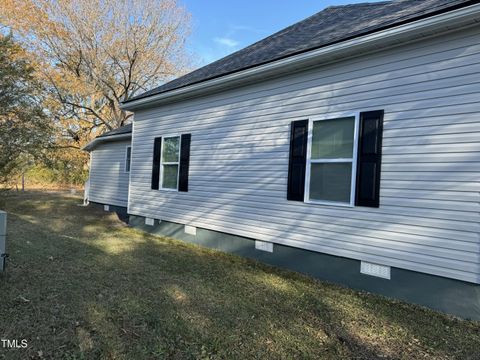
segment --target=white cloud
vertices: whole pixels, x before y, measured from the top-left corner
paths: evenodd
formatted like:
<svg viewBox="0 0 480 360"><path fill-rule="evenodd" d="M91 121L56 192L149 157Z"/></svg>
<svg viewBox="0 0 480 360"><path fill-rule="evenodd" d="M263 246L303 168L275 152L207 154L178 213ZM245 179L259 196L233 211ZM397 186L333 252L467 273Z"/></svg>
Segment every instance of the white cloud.
<svg viewBox="0 0 480 360"><path fill-rule="evenodd" d="M230 38L222 37L218 37L214 38L214 41L219 44L232 48L238 46L239 44L239 42Z"/></svg>
<svg viewBox="0 0 480 360"><path fill-rule="evenodd" d="M232 32L249 32L259 34L266 34L268 33L266 30L244 25L230 25L230 28Z"/></svg>

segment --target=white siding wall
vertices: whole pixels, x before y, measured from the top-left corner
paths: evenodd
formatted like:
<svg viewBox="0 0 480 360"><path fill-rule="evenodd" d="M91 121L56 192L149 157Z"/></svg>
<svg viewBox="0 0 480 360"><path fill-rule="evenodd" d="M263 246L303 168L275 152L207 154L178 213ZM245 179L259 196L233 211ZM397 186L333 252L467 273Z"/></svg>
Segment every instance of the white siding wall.
<svg viewBox="0 0 480 360"><path fill-rule="evenodd" d="M272 242L473 282L480 283L480 32L478 28L423 41L355 59L350 59L315 70L192 100L136 112L133 142L132 183L130 189L129 213L172 221ZM384 138L380 208L347 208L286 201L290 122L335 112L363 111L385 109ZM150 189L153 143L154 137L175 133L192 133L189 193L162 192Z"/></svg>
<svg viewBox="0 0 480 360"><path fill-rule="evenodd" d="M89 197L90 201L106 204L127 207L128 199L129 173L125 173L125 165L126 149L130 144L130 140L126 141L120 141L100 143L91 153L90 178L90 193Z"/></svg>

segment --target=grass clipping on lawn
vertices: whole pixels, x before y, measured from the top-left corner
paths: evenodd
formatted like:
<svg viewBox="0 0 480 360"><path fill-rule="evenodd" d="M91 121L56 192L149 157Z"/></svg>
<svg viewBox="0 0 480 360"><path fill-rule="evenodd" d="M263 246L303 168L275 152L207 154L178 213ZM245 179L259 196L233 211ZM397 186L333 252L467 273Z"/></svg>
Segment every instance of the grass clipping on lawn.
<svg viewBox="0 0 480 360"><path fill-rule="evenodd" d="M150 235L130 228L118 220L114 214L79 206L81 199L71 195L26 192L8 195L5 202L8 219L8 236L7 245L10 256L7 272L0 277L0 338L5 339L27 339L28 347L24 349L0 349L0 359L38 358L81 359L278 359L478 359L480 355L480 323L461 320L419 307L317 281L296 273L281 270L249 260L169 239Z"/></svg>

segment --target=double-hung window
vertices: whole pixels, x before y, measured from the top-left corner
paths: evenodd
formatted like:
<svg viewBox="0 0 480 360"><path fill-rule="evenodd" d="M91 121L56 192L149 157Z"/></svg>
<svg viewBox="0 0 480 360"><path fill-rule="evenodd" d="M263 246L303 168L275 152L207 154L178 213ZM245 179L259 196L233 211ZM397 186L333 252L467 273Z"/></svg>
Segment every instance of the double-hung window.
<svg viewBox="0 0 480 360"><path fill-rule="evenodd" d="M358 116L353 116L333 117L310 120L308 125L308 145L305 188L305 202L354 206L355 182L358 132Z"/></svg>
<svg viewBox="0 0 480 360"><path fill-rule="evenodd" d="M180 160L180 156L181 136L171 136L169 137L164 137L162 144L160 166L161 170L160 179L161 189L168 190L178 190L179 168Z"/></svg>
<svg viewBox="0 0 480 360"><path fill-rule="evenodd" d="M155 137L153 143L153 149L151 183L151 190L163 190L184 192L188 192L188 184L190 156L190 152L191 134L182 134L180 135L173 135L161 137Z"/></svg>

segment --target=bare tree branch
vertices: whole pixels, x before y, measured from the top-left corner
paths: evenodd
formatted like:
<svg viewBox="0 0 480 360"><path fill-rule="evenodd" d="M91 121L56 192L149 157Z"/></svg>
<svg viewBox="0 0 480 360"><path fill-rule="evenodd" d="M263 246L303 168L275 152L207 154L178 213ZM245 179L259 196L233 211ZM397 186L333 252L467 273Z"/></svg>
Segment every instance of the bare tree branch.
<svg viewBox="0 0 480 360"><path fill-rule="evenodd" d="M185 72L188 57L184 47L185 39L189 33L189 14L173 0L138 0L134 1L92 0L73 1L69 0L4 0L0 5L0 11L8 26L15 30L19 40L34 53L43 70L43 75L50 85L52 96L52 111L58 114L59 121L73 138L84 137L84 141L104 130L110 130L128 123L132 118L131 114L120 109L120 102L133 96L139 92L159 85ZM18 8L27 9L23 11L25 16L18 16Z"/></svg>

